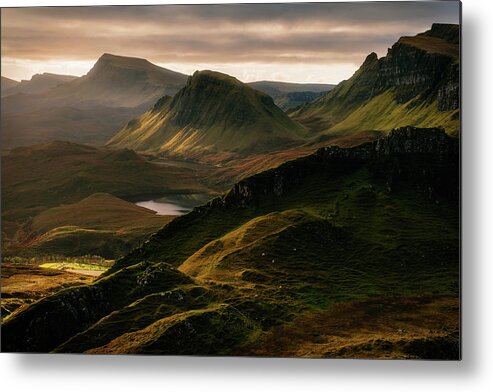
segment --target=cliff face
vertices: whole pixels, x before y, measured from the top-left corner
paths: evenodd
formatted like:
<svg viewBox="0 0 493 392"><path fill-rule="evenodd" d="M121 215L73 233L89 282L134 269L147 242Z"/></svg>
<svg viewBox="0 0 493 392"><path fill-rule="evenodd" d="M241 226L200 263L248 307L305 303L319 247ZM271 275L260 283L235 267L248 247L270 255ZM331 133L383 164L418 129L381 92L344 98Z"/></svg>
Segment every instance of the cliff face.
<svg viewBox="0 0 493 392"><path fill-rule="evenodd" d="M246 206L259 203L267 198L280 198L294 189L309 176L317 172L321 172L328 176L340 175L349 169L366 164L375 176L385 180L388 186L389 193L393 190L392 186L404 181L432 196L434 192L451 196L456 198L458 189L458 159L459 145L458 140L450 137L440 128L423 129L411 127L392 130L387 137L351 148L328 147L320 149L313 155L283 164L279 168L267 171L241 181L234 186L226 195L213 201L212 204L228 206Z"/></svg>
<svg viewBox="0 0 493 392"><path fill-rule="evenodd" d="M389 49L388 54L379 60L378 69L378 76L375 82L375 96L386 89L396 87L396 100L400 103L404 103L417 96L423 101L431 98L438 101L438 110L443 111L457 109L459 105L459 54L458 49L459 31L458 26L434 24L431 30L413 37L403 37Z"/></svg>
<svg viewBox="0 0 493 392"><path fill-rule="evenodd" d="M356 73L348 80L341 83L332 91L317 100L302 107L291 116L313 130L319 132L354 132L373 129L386 130L406 125L425 127L444 127L448 133L457 134L459 125L458 116L460 93L459 41L460 37L459 25L450 25L434 24L430 30L412 37L402 37L388 51L387 55L379 59L375 53L370 54Z"/></svg>

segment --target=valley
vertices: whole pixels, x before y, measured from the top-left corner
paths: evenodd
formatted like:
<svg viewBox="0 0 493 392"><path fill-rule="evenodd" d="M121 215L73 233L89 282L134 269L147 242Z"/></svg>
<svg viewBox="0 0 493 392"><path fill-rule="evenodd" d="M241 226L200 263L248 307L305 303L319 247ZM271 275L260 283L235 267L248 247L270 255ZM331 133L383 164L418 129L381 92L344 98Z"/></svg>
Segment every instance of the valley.
<svg viewBox="0 0 493 392"><path fill-rule="evenodd" d="M2 239L2 351L111 354L210 355L346 358L460 359L460 25L435 23L425 32L399 38L382 58L372 51L353 75L339 84L262 81L245 83L234 76L212 70L201 70L188 75L158 66L142 58L102 54L87 74L79 77L42 72L20 82L2 77L1 235Z"/></svg>

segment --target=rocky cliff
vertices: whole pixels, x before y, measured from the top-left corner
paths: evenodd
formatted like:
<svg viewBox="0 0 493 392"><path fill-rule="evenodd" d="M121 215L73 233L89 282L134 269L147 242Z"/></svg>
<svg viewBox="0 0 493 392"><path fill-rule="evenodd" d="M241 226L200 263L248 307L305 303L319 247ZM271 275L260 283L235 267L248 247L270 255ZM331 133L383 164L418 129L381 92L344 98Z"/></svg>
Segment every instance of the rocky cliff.
<svg viewBox="0 0 493 392"><path fill-rule="evenodd" d="M324 133L347 133L368 130L389 130L394 127L408 125L423 127L444 127L449 134L457 134L459 125L460 72L459 53L460 30L458 25L434 24L430 30L412 37L401 37L388 51L387 55L379 59L375 53L370 54L356 73L348 80L341 83L325 96L300 108L291 116L316 131Z"/></svg>

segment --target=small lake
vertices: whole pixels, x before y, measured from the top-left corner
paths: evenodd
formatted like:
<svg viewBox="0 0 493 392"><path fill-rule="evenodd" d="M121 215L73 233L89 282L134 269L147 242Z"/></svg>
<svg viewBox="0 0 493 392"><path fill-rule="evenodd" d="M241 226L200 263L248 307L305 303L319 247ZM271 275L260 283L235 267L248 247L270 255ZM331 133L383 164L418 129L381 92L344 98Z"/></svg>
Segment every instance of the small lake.
<svg viewBox="0 0 493 392"><path fill-rule="evenodd" d="M214 196L206 194L174 194L172 195L167 195L153 200L141 201L134 204L151 210L156 211L157 215L170 215L174 216L186 214L195 207L204 204Z"/></svg>

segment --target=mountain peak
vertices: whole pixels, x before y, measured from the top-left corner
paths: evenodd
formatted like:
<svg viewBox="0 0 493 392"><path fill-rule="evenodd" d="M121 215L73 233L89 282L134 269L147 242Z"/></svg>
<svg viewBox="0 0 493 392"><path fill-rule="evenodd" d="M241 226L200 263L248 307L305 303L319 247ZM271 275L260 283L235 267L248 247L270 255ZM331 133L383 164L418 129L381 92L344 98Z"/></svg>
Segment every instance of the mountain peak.
<svg viewBox="0 0 493 392"><path fill-rule="evenodd" d="M433 23L431 29L419 35L434 37L442 39L450 43L455 44L459 44L460 34L460 28L458 24L449 24Z"/></svg>
<svg viewBox="0 0 493 392"><path fill-rule="evenodd" d="M378 62L378 57L376 53L375 52L371 52L366 58L362 65L362 67L366 67Z"/></svg>
<svg viewBox="0 0 493 392"><path fill-rule="evenodd" d="M99 65L108 64L127 67L132 68L137 67L141 68L142 67L146 68L149 67L158 67L151 63L147 60L142 58L121 56L108 53L104 53L97 61L94 68L95 68Z"/></svg>
<svg viewBox="0 0 493 392"><path fill-rule="evenodd" d="M193 75L189 78L189 84L195 85L200 84L200 85L205 84L215 83L215 84L219 83L223 83L236 86L240 86L249 87L238 80L234 77L226 74L215 71L207 70L202 70L200 71L195 71Z"/></svg>

